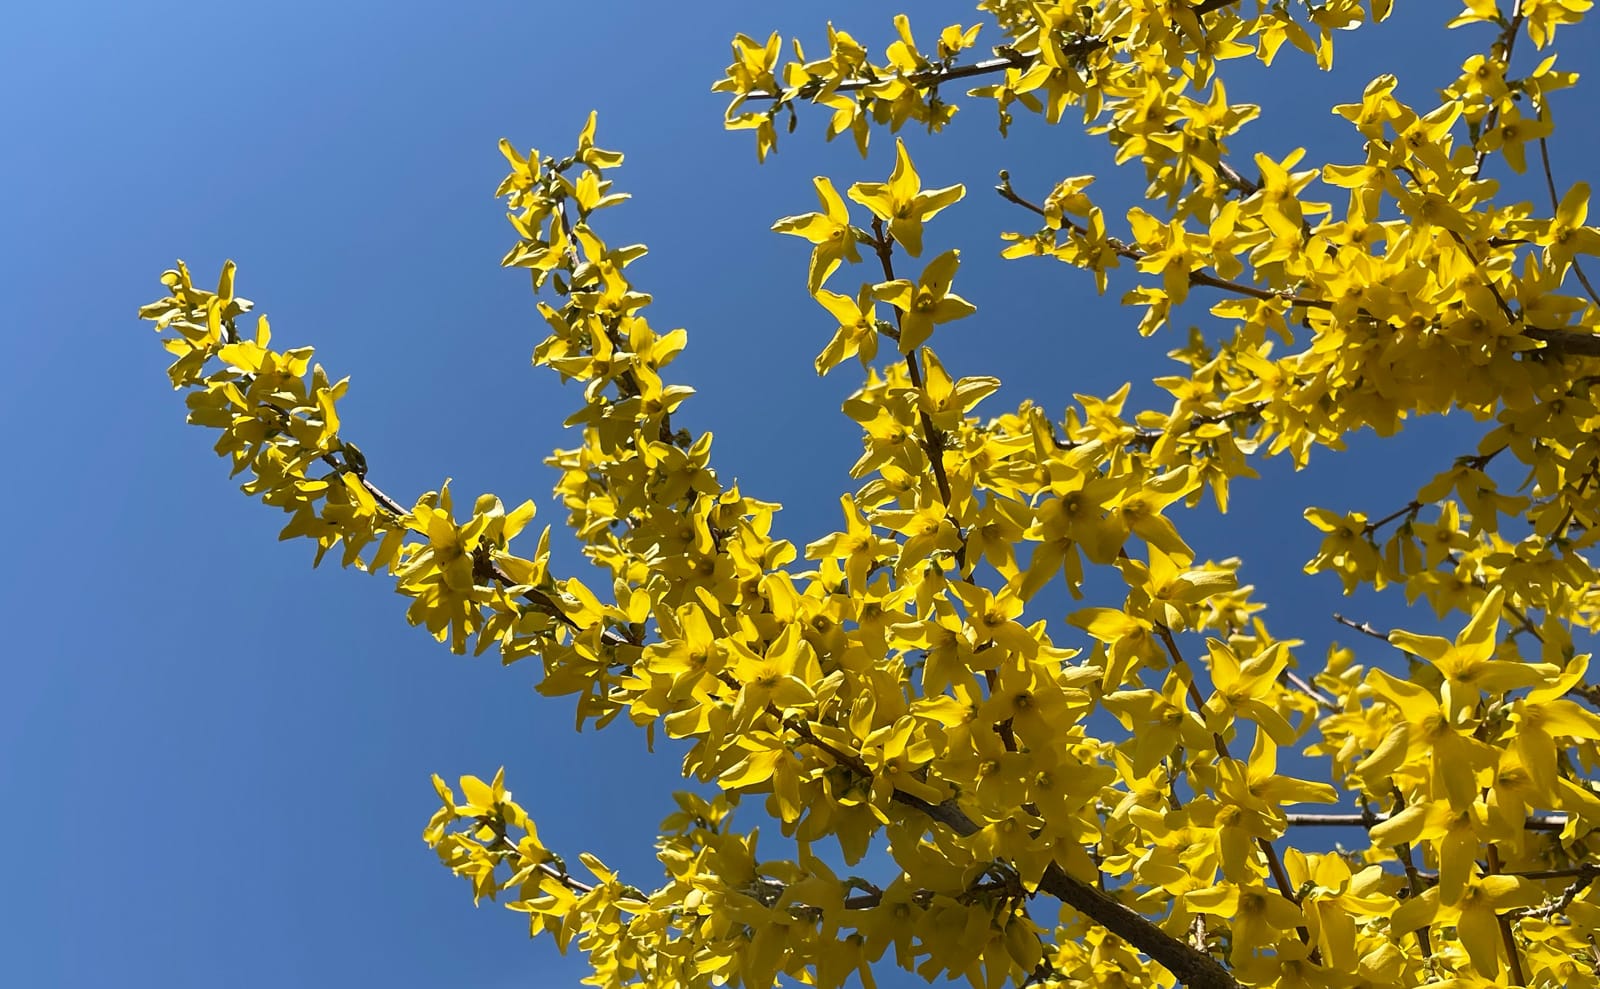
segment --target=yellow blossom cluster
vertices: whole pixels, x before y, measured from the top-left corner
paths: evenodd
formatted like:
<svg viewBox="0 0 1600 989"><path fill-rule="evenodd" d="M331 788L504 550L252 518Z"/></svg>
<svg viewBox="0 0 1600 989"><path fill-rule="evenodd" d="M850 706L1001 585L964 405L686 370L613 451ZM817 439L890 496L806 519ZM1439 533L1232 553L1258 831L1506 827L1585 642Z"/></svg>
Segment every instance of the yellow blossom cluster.
<svg viewBox="0 0 1600 989"><path fill-rule="evenodd" d="M253 494L291 514L285 532L395 578L411 619L459 650L497 648L505 662L537 656L545 694L574 696L580 723L626 719L683 743L684 770L716 795L683 794L659 831L663 885L636 887L588 854L575 875L496 776L435 782L442 805L423 835L450 869L591 960L596 986L871 985L880 964L979 986L1194 987L1595 986L1600 915L1600 693L1576 640L1600 626L1600 581L1587 558L1600 509L1600 337L1582 259L1600 252L1584 182L1560 189L1548 164L1552 93L1577 82L1547 51L1590 0L1472 0L1448 5L1451 25L1492 35L1430 107L1400 103L1394 76L1373 79L1358 102L1336 106L1360 160L1310 165L1303 152L1233 161L1228 144L1259 109L1228 103L1222 67L1243 56L1271 63L1286 43L1328 67L1335 34L1390 15L1387 0L1241 3L1224 0L982 0L999 40L990 59L970 61L980 28L953 24L924 52L903 16L883 62L831 25L825 59L739 36L724 80L730 129L754 129L762 158L775 147L778 116L819 103L863 151L875 129L948 123L954 82L997 104L1003 130L1019 107L1058 124L1069 106L1146 175L1146 202L1111 216L1089 194L1092 176L1066 176L1036 204L1002 176L999 195L1037 218L1037 230L1006 234L1007 258L1052 257L1089 271L1103 293L1119 267L1142 335L1169 334L1173 308L1203 295L1215 333L1189 332L1171 351L1179 370L1154 379L1172 406L1127 411L1129 392L1079 397L1061 420L1034 404L977 415L1000 382L948 369L932 345L978 310L954 249L923 260L924 226L965 197L962 185L927 188L902 142L885 182L814 183L819 210L779 218L773 228L810 246L805 285L819 305L819 374L856 359L866 378L842 409L863 434L839 528L798 547L772 535L776 506L719 480L710 435L681 425L692 389L666 376L688 334L656 331L627 269L646 249L606 243L600 212L626 201L611 177L623 156L596 146L593 114L568 157L502 148L511 169L501 188L517 238L503 264L528 269L548 331L533 359L577 386L580 444L551 455L567 525L611 587L549 574L548 529L529 560L507 546L534 514L485 495L458 524L447 487L405 508L376 488L334 409L343 393L302 350L272 351L265 319L247 340L230 264L215 293L195 288L181 265L143 315L166 334L173 381ZM1395 585L1460 632L1448 638L1347 622L1374 642L1332 649L1310 672L1298 641L1272 635L1235 559L1199 559L1181 531L1183 512L1208 500L1221 510L1266 457L1339 450L1361 428L1389 436L1409 417L1455 410L1485 424L1482 438L1393 513L1308 508L1322 542L1306 570L1335 573L1346 591ZM1093 571L1115 583L1119 599L1048 615L1047 587L1081 598ZM1526 173L1533 154L1546 181L1539 203L1508 198L1490 165ZM756 828L734 825L739 806L775 821L793 854L762 855ZM1512 66L1523 34L1540 57L1526 72ZM1337 848L1308 835L1340 825Z"/></svg>

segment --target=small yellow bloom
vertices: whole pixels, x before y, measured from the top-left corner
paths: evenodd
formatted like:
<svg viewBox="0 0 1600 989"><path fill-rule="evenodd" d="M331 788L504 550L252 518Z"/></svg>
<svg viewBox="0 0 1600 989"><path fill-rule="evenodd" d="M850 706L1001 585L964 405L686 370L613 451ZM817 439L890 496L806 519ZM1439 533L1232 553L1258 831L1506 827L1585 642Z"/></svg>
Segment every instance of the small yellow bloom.
<svg viewBox="0 0 1600 989"><path fill-rule="evenodd" d="M902 311L899 346L902 353L909 353L929 338L935 325L965 317L976 311L976 307L949 291L959 263L959 252L951 249L930 262L914 286L909 280L901 279L877 285L874 292L879 300L891 304Z"/></svg>
<svg viewBox="0 0 1600 989"><path fill-rule="evenodd" d="M920 178L914 168L902 140L897 139L897 160L888 183L857 183L848 190L850 198L871 210L878 219L889 222L889 235L913 257L920 256L922 248L922 222L964 197L964 187L960 185L922 191Z"/></svg>
<svg viewBox="0 0 1600 989"><path fill-rule="evenodd" d="M814 245L808 276L807 290L815 296L822 284L844 259L856 264L861 260L856 245L857 231L851 227L847 208L827 177L817 176L814 182L823 211L781 218L772 226L774 231L803 237Z"/></svg>
<svg viewBox="0 0 1600 989"><path fill-rule="evenodd" d="M816 290L813 297L838 320L838 327L829 343L814 361L819 376L851 356L857 356L864 367L876 356L878 344L877 320L872 297L872 286L864 284L855 300L843 295L823 289Z"/></svg>

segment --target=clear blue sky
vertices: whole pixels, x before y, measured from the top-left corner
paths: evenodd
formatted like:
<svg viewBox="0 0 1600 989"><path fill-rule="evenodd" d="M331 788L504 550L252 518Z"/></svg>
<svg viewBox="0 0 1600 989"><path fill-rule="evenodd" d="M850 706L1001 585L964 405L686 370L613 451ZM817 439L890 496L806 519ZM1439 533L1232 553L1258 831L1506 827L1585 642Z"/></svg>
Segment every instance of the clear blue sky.
<svg viewBox="0 0 1600 989"><path fill-rule="evenodd" d="M543 521L559 522L542 456L573 439L558 426L578 397L526 363L541 330L523 276L496 267L512 235L491 195L504 170L496 139L565 152L591 106L600 110L600 143L629 156L617 179L636 199L604 217L606 237L653 248L631 273L655 298L654 325L690 328L690 352L673 369L701 392L679 419L714 430L720 475L788 506L781 530L800 544L833 527L859 441L837 405L858 380L848 364L820 382L810 365L832 328L804 293L805 245L767 232L773 218L814 208L810 176L882 180L889 140L864 164L847 143L823 145L816 113L760 168L749 135L721 131L721 98L709 94L734 31L799 33L819 50L828 16L881 52L895 6L863 2L320 4L78 3L9 4L0 21L0 243L9 345L0 404L8 439L1 496L12 563L0 578L8 657L0 700L0 949L17 986L576 985L581 965L526 937L519 917L471 899L419 841L434 801L428 774L492 773L500 763L553 848L594 851L642 886L656 881L650 842L676 780L674 755L647 756L637 731L574 736L569 706L533 694L534 669L453 657L403 620L403 603L385 580L310 564L307 546L275 542L281 516L242 497L164 379L165 355L134 309L161 294L156 276L180 256L207 280L229 256L283 345L313 344L330 372L355 379L342 416L381 484L404 501L452 476L458 493L537 499ZM1142 182L1113 179L1102 140L1025 122L1002 144L989 105L971 102L944 138L908 137L928 184L967 183L969 197L929 227L929 249L965 248L959 289L980 311L934 339L953 373L999 375L1007 386L992 411L1032 395L1057 414L1074 391L1101 394L1163 372L1168 340L1140 341L1132 312L1093 297L1090 278L1057 263L998 261L998 231L1032 224L987 190L1002 166L1036 199L1063 175L1100 171L1107 202L1135 203ZM1395 600L1342 602L1334 581L1301 576L1317 536L1298 516L1307 502L1384 514L1471 445L1470 423L1435 420L1291 476L1283 463L1239 490L1229 518L1181 522L1204 555L1242 555L1277 634L1307 639L1302 660L1316 663L1337 608L1395 625ZM1338 73L1318 77L1286 50L1282 72L1233 71L1229 96L1267 109L1235 142L1236 155L1310 145L1312 160L1356 161L1360 146L1327 106L1356 99L1372 74L1397 71L1403 100L1424 102L1489 30L1440 31L1448 3L1406 2L1389 26L1340 38ZM1562 184L1593 175L1588 99L1563 93L1554 143ZM1562 67L1594 73L1599 40L1592 25L1566 34ZM960 3L922 0L913 18L922 38L973 13Z"/></svg>

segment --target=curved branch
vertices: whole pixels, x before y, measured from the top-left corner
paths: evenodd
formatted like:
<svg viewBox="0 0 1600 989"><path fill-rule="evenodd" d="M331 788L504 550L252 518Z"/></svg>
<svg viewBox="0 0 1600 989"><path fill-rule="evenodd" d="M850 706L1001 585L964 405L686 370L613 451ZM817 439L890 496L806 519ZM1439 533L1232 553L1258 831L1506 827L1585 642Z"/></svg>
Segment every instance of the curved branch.
<svg viewBox="0 0 1600 989"><path fill-rule="evenodd" d="M1170 971L1181 983L1193 989L1241 989L1240 985L1220 963L1205 952L1167 933L1147 918L1092 884L1072 876L1053 861L1045 870L1037 888L1080 912L1130 944ZM964 837L981 830L952 799L934 805L896 789L893 800L918 810Z"/></svg>

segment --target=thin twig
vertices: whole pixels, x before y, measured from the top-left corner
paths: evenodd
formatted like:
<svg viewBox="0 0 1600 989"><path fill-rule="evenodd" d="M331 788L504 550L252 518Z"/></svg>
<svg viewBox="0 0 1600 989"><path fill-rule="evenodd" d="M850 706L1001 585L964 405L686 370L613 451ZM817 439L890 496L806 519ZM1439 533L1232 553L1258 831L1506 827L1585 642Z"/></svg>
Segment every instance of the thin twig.
<svg viewBox="0 0 1600 989"><path fill-rule="evenodd" d="M1339 613L1333 613L1333 619L1339 623L1371 637L1387 642L1388 634L1377 629L1368 623L1364 622L1358 622Z"/></svg>
<svg viewBox="0 0 1600 989"><path fill-rule="evenodd" d="M1572 878L1577 879L1586 879L1591 882L1600 877L1600 863L1585 863L1579 865L1553 869L1497 873L1506 876L1512 876L1530 880L1542 880Z"/></svg>
<svg viewBox="0 0 1600 989"><path fill-rule="evenodd" d="M1026 69L1033 64L1038 56L1015 53L964 65L937 66L903 77L903 81L917 88L936 88L944 82L1001 72L1009 68ZM825 91L830 93L853 92L885 84L891 78L854 78L845 80L831 87L826 85L826 80L810 80L790 93L775 93L762 90L755 90L741 95L746 100L769 100L778 101L799 98L810 99ZM1088 39L1067 51L1086 53L1105 47L1109 43L1102 39Z"/></svg>
<svg viewBox="0 0 1600 989"><path fill-rule="evenodd" d="M1512 985L1524 986L1528 984L1523 969L1521 955L1512 926L1513 918L1508 914L1499 914L1496 919L1501 935L1504 949L1507 955ZM1497 846L1492 842L1487 845L1487 875L1500 874L1500 862Z"/></svg>
<svg viewBox="0 0 1600 989"><path fill-rule="evenodd" d="M1495 48L1502 48L1503 52L1496 61L1509 68L1525 14L1521 13L1519 1L1517 12L1512 20L1508 22L1491 46L1491 57ZM1486 133L1498 125L1499 107L1494 104L1486 116L1482 133ZM1473 176L1480 176L1483 164L1489 153L1488 149L1480 149L1475 156Z"/></svg>
<svg viewBox="0 0 1600 989"><path fill-rule="evenodd" d="M937 65L897 78L902 82L919 89L934 89L947 82L1002 72L1012 68L1027 70L1038 60L1039 54L1007 51L999 57L962 65ZM777 93L760 90L740 94L744 100L767 100L782 101L798 98L811 99L825 91L829 93L854 92L895 81L896 77L880 78L849 78L831 86L823 79L810 79L792 92ZM1105 38L1092 37L1077 40L1061 46L1062 53L1069 58L1080 57L1122 41L1121 37ZM1237 3L1241 0L1202 0L1191 8L1197 17Z"/></svg>
<svg viewBox="0 0 1600 989"><path fill-rule="evenodd" d="M1307 813L1284 815L1290 826L1314 827L1370 827L1390 819L1388 815L1357 813ZM1527 817L1522 825L1526 831L1562 831L1568 820L1564 817L1545 815Z"/></svg>
<svg viewBox="0 0 1600 989"><path fill-rule="evenodd" d="M1542 351L1558 356L1600 356L1600 334L1586 332L1580 327L1555 328L1530 325L1513 311L1492 281L1486 279L1485 283L1510 322L1518 327L1522 335L1544 344ZM1220 278L1198 268L1187 273L1190 284L1215 288L1263 301L1280 301L1292 307L1323 310L1333 310L1333 304L1327 300L1299 295L1289 290L1268 290ZM1046 216L1044 209L1018 195L1005 178L995 189L1002 197L1041 216ZM1105 241L1118 256L1137 262L1146 256L1144 251L1109 236ZM1080 236L1087 236L1087 230L1075 221L1063 216L1064 226ZM1481 267L1461 237L1451 232L1473 264Z"/></svg>
<svg viewBox="0 0 1600 989"><path fill-rule="evenodd" d="M1339 705L1324 695L1314 686L1294 671L1285 669L1283 675L1292 685L1311 698L1320 706L1335 711L1339 710Z"/></svg>
<svg viewBox="0 0 1600 989"><path fill-rule="evenodd" d="M1416 515L1424 506L1422 502L1413 500L1399 509L1379 519L1367 523L1363 528L1362 536L1368 536L1389 523L1407 514Z"/></svg>
<svg viewBox="0 0 1600 989"><path fill-rule="evenodd" d="M556 881L571 891L583 896L593 892L595 887L573 877L563 869L559 869L549 862L542 862L533 867L536 871L549 878ZM512 854L521 854L517 845L506 832L503 823L480 818L480 823L488 826L495 833L495 840L487 846L492 849L497 845L502 846Z"/></svg>
<svg viewBox="0 0 1600 989"><path fill-rule="evenodd" d="M920 443L929 461L945 509L946 519L953 527L960 542L956 556L959 573L966 570L966 536L953 513L953 493L942 459L947 440L945 433L937 427L927 409L919 401L918 412L923 435ZM886 280L896 281L892 260L893 240L886 234L883 222L880 218L874 218L872 243ZM918 362L918 348L914 348L904 356L909 378L919 395L926 395L926 388ZM897 306L893 311L897 328L903 333L903 314Z"/></svg>
<svg viewBox="0 0 1600 989"><path fill-rule="evenodd" d="M1581 894L1600 876L1600 868L1589 868L1576 877L1574 882L1565 889L1559 898L1543 906L1535 908L1525 908L1511 913L1517 917L1527 917L1546 918L1559 914L1564 914Z"/></svg>
<svg viewBox="0 0 1600 989"><path fill-rule="evenodd" d="M1394 846L1407 878L1410 897L1420 896L1424 891L1424 882L1415 864L1410 843L1402 842ZM1424 957L1432 958L1431 927L1427 924L1413 931ZM1406 805L1405 798L1397 787L1391 787L1395 802L1395 813L1398 814Z"/></svg>

